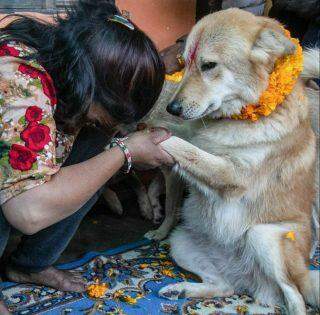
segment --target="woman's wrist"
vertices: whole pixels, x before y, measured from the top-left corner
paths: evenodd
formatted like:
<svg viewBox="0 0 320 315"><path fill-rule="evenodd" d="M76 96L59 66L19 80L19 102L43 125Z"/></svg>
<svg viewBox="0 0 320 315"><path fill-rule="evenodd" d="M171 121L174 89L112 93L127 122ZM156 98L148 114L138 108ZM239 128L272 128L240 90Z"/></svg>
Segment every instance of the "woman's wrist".
<svg viewBox="0 0 320 315"><path fill-rule="evenodd" d="M107 152L111 152L116 155L120 162L120 164L119 162L120 168L125 164L126 160L125 156L122 150L117 146L110 148L105 151Z"/></svg>
<svg viewBox="0 0 320 315"><path fill-rule="evenodd" d="M126 138L114 138L111 140L110 147L112 148L116 147L121 150L125 159L124 164L122 169L124 173L128 174L130 171L132 167L132 156L131 152L128 147L125 141L128 139Z"/></svg>

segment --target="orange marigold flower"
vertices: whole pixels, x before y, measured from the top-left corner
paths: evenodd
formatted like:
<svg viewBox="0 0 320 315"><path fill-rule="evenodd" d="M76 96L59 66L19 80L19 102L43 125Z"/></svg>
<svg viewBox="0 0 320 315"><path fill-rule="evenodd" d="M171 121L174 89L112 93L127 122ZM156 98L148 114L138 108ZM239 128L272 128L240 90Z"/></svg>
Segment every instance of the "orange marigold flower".
<svg viewBox="0 0 320 315"><path fill-rule="evenodd" d="M176 82L174 83L179 83L182 79L184 74L184 70L178 72L176 72L170 75L166 74L165 78L167 81Z"/></svg>
<svg viewBox="0 0 320 315"><path fill-rule="evenodd" d="M107 284L103 283L104 284L95 284L89 285L88 289L87 287L87 292L90 297L95 298L99 298L103 297L108 289L108 288Z"/></svg>

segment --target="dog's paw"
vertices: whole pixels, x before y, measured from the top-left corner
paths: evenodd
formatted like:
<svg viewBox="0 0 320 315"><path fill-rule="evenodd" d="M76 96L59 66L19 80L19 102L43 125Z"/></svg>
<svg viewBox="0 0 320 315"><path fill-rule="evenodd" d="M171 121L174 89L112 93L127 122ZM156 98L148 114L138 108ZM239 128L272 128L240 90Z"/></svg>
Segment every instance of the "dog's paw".
<svg viewBox="0 0 320 315"><path fill-rule="evenodd" d="M162 222L164 217L162 213L161 212L161 206L159 207L154 207L153 210L153 223L158 225Z"/></svg>
<svg viewBox="0 0 320 315"><path fill-rule="evenodd" d="M173 284L166 286L159 291L158 295L161 297L171 300L176 300L180 298L185 298L185 289L183 283L175 283L177 284Z"/></svg>
<svg viewBox="0 0 320 315"><path fill-rule="evenodd" d="M139 196L138 198L138 202L140 210L141 213L144 218L149 220L152 221L153 221L154 218L153 213L153 209L150 202L148 196L147 198L147 194L146 196Z"/></svg>
<svg viewBox="0 0 320 315"><path fill-rule="evenodd" d="M114 205L109 204L109 208L111 211L112 212L115 214L120 215L118 216L122 216L124 212L124 210L121 204L119 203L121 202L117 203L113 204Z"/></svg>
<svg viewBox="0 0 320 315"><path fill-rule="evenodd" d="M146 238L150 240L158 241L162 240L166 238L168 234L168 232L159 229L157 230L153 230L148 232L143 236Z"/></svg>

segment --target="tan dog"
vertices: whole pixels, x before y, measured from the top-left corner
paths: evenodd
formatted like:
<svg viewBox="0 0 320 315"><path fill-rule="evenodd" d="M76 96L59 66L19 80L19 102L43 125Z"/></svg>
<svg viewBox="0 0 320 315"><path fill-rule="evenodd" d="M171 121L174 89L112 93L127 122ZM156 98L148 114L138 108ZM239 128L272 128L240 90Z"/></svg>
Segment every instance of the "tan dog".
<svg viewBox="0 0 320 315"><path fill-rule="evenodd" d="M191 125L183 124L185 131L178 127L179 135L192 143L173 136L161 145L178 161L174 169L177 175L170 175L172 183L167 186L168 203L172 210L177 202L173 195L181 195L177 181L180 176L190 185L190 194L184 202L182 209L183 224L175 229L170 239L172 256L180 266L198 275L204 283L181 282L162 288L158 294L171 299L181 296L196 297L227 296L236 293L247 292L264 304L286 304L290 315L306 314L305 302L319 308L319 273L308 269L311 240L311 214L315 193L316 138L311 126L310 115L305 79L319 75L319 58L317 50L305 54L305 70L292 92L274 113L255 122L221 118L238 113L247 103L256 103L268 84L268 78L277 58L294 52L295 46L284 34L280 24L273 20L255 16L237 9L229 9L205 17L193 29L187 41L186 58L192 57L192 64L187 68L184 78L175 94L167 110L185 120L192 120ZM172 224L166 224L149 236L159 238L165 236ZM291 230L295 239L285 237Z"/></svg>

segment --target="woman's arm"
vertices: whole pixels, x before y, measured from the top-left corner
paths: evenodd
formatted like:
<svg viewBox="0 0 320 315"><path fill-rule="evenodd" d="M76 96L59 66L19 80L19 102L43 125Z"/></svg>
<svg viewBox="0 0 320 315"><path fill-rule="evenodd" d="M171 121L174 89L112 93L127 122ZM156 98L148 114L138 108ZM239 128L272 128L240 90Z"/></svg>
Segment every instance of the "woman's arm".
<svg viewBox="0 0 320 315"><path fill-rule="evenodd" d="M25 234L33 234L45 228L58 222L71 215L83 206L102 185L110 179L122 166L125 160L123 152L117 147L115 147L81 163L61 168L58 173L52 176L51 180L41 185L22 193L6 202L2 207L3 212L9 223L16 228ZM143 131L134 133L125 142L130 151L135 164L149 165L155 167L165 164L172 164L173 160L158 144L170 137L170 133L163 129L148 133Z"/></svg>
<svg viewBox="0 0 320 315"><path fill-rule="evenodd" d="M33 234L69 216L82 207L102 185L112 177L122 166L124 162L124 153L117 147L115 147L81 163L61 168L59 172L52 176L51 180L42 185L38 186L19 195L11 199L2 206L3 212L9 223L25 234Z"/></svg>

